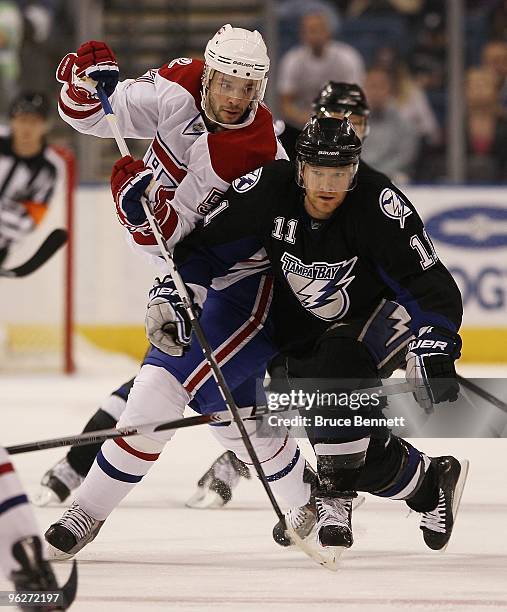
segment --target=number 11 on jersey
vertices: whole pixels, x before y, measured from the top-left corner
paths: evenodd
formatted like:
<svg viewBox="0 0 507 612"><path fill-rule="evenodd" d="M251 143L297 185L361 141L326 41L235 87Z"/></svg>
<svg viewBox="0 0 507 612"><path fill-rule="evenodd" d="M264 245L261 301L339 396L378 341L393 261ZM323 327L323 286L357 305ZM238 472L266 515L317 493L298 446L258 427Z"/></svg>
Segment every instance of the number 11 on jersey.
<svg viewBox="0 0 507 612"><path fill-rule="evenodd" d="M423 270L427 269L434 265L438 261L438 257L431 241L425 229L423 229L423 234L429 248L425 246L420 238L417 234L413 235L410 239L410 244L411 248L417 251L420 257L420 263Z"/></svg>
<svg viewBox="0 0 507 612"><path fill-rule="evenodd" d="M273 237L279 240L284 240L289 243L294 244L297 225L298 221L295 219L290 219L287 223L287 230L284 236L285 217L276 217L274 220L274 228L271 234Z"/></svg>

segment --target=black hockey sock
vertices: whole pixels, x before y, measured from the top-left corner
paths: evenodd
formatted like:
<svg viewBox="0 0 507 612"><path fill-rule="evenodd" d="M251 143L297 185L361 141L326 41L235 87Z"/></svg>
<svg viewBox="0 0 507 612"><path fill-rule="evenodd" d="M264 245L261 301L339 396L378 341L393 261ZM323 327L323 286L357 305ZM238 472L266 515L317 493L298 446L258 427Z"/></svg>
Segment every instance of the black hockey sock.
<svg viewBox="0 0 507 612"><path fill-rule="evenodd" d="M364 463L364 458L366 453L356 453L353 455L317 455L317 467L319 483L318 491L315 494L320 497L332 497L338 494L354 495L356 489L358 477Z"/></svg>
<svg viewBox="0 0 507 612"><path fill-rule="evenodd" d="M72 447L67 455L67 459L71 467L81 476L85 477L90 469L97 454L101 446L101 443ZM88 422L83 430L84 433L106 429L115 428L117 421L112 416L102 409L98 409L97 411Z"/></svg>
<svg viewBox="0 0 507 612"><path fill-rule="evenodd" d="M416 512L428 512L432 510L437 506L439 498L439 494L438 475L433 464L430 465L420 486L415 494L411 498L406 500L407 505Z"/></svg>

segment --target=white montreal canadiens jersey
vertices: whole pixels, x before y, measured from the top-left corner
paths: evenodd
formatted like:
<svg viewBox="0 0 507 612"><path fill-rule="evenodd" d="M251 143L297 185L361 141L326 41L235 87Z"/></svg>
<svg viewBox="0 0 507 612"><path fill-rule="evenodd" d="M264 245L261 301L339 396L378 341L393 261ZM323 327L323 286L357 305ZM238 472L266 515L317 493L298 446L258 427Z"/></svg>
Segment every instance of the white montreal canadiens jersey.
<svg viewBox="0 0 507 612"><path fill-rule="evenodd" d="M217 204L233 180L266 164L275 159L287 157L274 132L271 113L260 103L254 120L244 128L210 133L205 126L201 104L201 79L204 65L201 60L179 58L157 70L150 70L137 79L121 81L110 98L122 135L127 138L148 139L152 141L144 157L145 164L152 170L159 189L163 189L169 203L164 221L164 233L169 245L173 246L192 230L197 222ZM59 112L63 119L80 132L112 139L112 133L100 105L91 99L87 104L78 103L70 94L68 85L63 86L59 102ZM134 242L153 254L159 250L149 228L145 227L137 231L130 229Z"/></svg>

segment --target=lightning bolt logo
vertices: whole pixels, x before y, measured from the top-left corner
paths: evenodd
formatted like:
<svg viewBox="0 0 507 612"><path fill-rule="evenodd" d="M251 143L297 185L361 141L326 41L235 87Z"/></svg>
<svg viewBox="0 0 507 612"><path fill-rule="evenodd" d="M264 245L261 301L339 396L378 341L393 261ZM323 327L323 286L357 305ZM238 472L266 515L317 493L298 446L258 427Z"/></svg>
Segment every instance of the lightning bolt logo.
<svg viewBox="0 0 507 612"><path fill-rule="evenodd" d="M405 334L409 329L410 316L404 307L398 304L394 311L389 315L388 314L388 319L394 321L392 328L395 332L391 337L386 343L386 347Z"/></svg>
<svg viewBox="0 0 507 612"><path fill-rule="evenodd" d="M357 257L334 264L329 264L325 262L316 262L310 265L303 264L299 259L285 252L281 259L285 276L292 290L300 301L302 306L319 318L330 321L343 317L349 309L350 299L346 289L355 277L351 273L357 261Z"/></svg>
<svg viewBox="0 0 507 612"><path fill-rule="evenodd" d="M405 220L412 214L412 210L406 203L403 198L391 189L385 188L381 193L379 197L379 204L383 213L390 218L399 221L401 229L403 229L405 224Z"/></svg>

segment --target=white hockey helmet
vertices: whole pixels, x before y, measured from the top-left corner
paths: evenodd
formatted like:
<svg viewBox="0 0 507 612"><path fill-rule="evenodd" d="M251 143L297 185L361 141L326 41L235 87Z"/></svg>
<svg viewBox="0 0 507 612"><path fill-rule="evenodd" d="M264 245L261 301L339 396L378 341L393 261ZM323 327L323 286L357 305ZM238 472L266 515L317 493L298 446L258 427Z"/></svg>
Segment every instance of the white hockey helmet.
<svg viewBox="0 0 507 612"><path fill-rule="evenodd" d="M270 63L265 43L261 35L257 30L251 31L226 24L208 41L204 54L205 64L202 80L202 104L205 114L211 121L229 129L235 129L244 127L252 122L258 107L258 103L263 99L267 82L267 74ZM240 123L228 124L217 121L210 106L210 86L216 71L236 78L233 80L244 79L249 83L248 88L243 88L245 93L236 90L232 96L250 100L249 112L245 120Z"/></svg>

